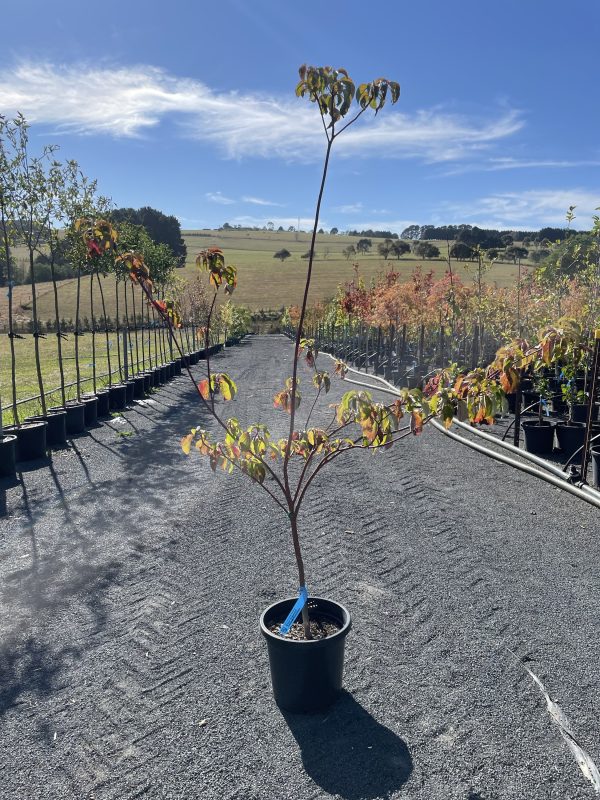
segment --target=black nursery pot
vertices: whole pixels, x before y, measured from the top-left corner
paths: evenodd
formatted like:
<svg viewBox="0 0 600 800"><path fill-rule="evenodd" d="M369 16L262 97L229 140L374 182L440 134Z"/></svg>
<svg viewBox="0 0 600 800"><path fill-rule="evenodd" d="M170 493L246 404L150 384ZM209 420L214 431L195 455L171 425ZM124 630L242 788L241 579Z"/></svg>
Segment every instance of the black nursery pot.
<svg viewBox="0 0 600 800"><path fill-rule="evenodd" d="M159 367L155 367L151 370L152 386L156 388L160 386L160 378L161 376Z"/></svg>
<svg viewBox="0 0 600 800"><path fill-rule="evenodd" d="M173 361L173 375L176 376L181 375L182 367L182 358L178 358Z"/></svg>
<svg viewBox="0 0 600 800"><path fill-rule="evenodd" d="M586 423L588 414L588 405L584 403L582 404L578 403L574 403L571 407L571 417L573 422L582 422Z"/></svg>
<svg viewBox="0 0 600 800"><path fill-rule="evenodd" d="M46 457L47 440L46 442L47 421L41 421L24 422L20 427L12 426L4 428L5 434L15 435L17 439L16 446L16 461L27 461L40 459Z"/></svg>
<svg viewBox="0 0 600 800"><path fill-rule="evenodd" d="M110 404L109 389L101 389L96 392L97 400L97 418L103 418L109 416L110 410Z"/></svg>
<svg viewBox="0 0 600 800"><path fill-rule="evenodd" d="M16 470L16 456L17 436L12 435L4 435L0 436L0 477L14 477Z"/></svg>
<svg viewBox="0 0 600 800"><path fill-rule="evenodd" d="M74 401L68 401L64 407L51 408L50 411L60 411L64 410L66 413L66 430L67 436L74 435L84 432L86 428L85 423L85 407L82 402Z"/></svg>
<svg viewBox="0 0 600 800"><path fill-rule="evenodd" d="M188 354L189 362L190 365L195 365L198 363L200 355L200 351L193 351Z"/></svg>
<svg viewBox="0 0 600 800"><path fill-rule="evenodd" d="M515 414L516 410L516 393L510 393L506 394L506 398L508 406L509 413Z"/></svg>
<svg viewBox="0 0 600 800"><path fill-rule="evenodd" d="M558 424L556 427L557 440L563 457L566 460L570 459L574 452L583 446L585 434L585 424L581 423L574 423L570 424ZM581 452L575 459L573 463L577 464L581 464Z"/></svg>
<svg viewBox="0 0 600 800"><path fill-rule="evenodd" d="M143 399L145 391L145 375L138 375L133 379L134 387L134 399Z"/></svg>
<svg viewBox="0 0 600 800"><path fill-rule="evenodd" d="M127 400L126 387L124 384L119 384L109 387L109 403L110 411L121 411L125 409Z"/></svg>
<svg viewBox="0 0 600 800"><path fill-rule="evenodd" d="M600 489L600 448L593 448L591 451L592 472L593 486L596 488Z"/></svg>
<svg viewBox="0 0 600 800"><path fill-rule="evenodd" d="M528 452L540 454L549 454L553 452L554 434L554 426L546 421L539 422L537 421L527 421L522 423L525 440L525 447Z"/></svg>
<svg viewBox="0 0 600 800"><path fill-rule="evenodd" d="M126 402L127 406L133 405L134 398L135 394L135 381L132 379L126 381L125 385L126 389Z"/></svg>
<svg viewBox="0 0 600 800"><path fill-rule="evenodd" d="M37 415L29 417L26 421L45 421L48 423L46 433L46 443L48 447L54 447L66 444L67 432L66 424L67 416L66 410L49 410L45 416Z"/></svg>
<svg viewBox="0 0 600 800"><path fill-rule="evenodd" d="M316 712L328 707L337 699L342 687L345 640L351 628L351 616L345 607L331 600L313 597L309 599L312 614L328 618L342 626L336 634L320 640L298 641L280 637L269 630L271 624L281 624L295 603L297 598L289 598L273 604L264 611L260 619L260 629L267 643L273 690L276 703L285 711L306 713Z"/></svg>
<svg viewBox="0 0 600 800"><path fill-rule="evenodd" d="M98 420L98 396L91 394L82 396L82 401L84 405L84 417L85 425L87 428L95 426Z"/></svg>
<svg viewBox="0 0 600 800"><path fill-rule="evenodd" d="M168 381L169 377L168 370L167 366L163 364L158 367L158 368L160 372L160 384L164 384Z"/></svg>

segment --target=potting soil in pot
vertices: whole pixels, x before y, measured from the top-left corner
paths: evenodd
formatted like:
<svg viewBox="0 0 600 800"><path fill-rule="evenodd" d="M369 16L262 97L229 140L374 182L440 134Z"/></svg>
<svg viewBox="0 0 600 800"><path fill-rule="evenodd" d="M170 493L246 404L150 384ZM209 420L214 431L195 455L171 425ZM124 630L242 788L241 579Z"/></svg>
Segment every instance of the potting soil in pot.
<svg viewBox="0 0 600 800"><path fill-rule="evenodd" d="M323 639L335 634L343 627L328 617L323 617L317 616L316 618L311 616L310 623L310 628L313 640ZM274 623L269 626L269 630L282 638L290 640L305 640L304 629L301 619L298 619L291 627L289 631L285 636L281 636L279 630L281 623Z"/></svg>

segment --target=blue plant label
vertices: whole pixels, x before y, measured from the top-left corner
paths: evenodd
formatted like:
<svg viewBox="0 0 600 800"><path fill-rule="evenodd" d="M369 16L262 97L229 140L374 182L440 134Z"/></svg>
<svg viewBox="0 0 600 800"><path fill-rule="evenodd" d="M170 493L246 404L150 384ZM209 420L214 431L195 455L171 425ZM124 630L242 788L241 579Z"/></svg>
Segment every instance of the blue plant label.
<svg viewBox="0 0 600 800"><path fill-rule="evenodd" d="M306 586L300 587L299 597L289 613L287 617L280 627L280 632L283 636L287 634L301 612L308 599L308 592Z"/></svg>

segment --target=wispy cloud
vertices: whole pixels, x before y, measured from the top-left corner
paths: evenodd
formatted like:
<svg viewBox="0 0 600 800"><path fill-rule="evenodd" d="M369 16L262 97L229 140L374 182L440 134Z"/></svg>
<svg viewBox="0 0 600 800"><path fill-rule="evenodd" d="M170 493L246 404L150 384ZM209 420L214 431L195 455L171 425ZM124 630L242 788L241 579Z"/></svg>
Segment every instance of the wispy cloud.
<svg viewBox="0 0 600 800"><path fill-rule="evenodd" d="M464 174L470 172L488 172L512 170L537 169L574 169L584 167L600 167L600 160L594 159L584 160L552 159L519 159L511 157L490 158L472 163L455 165L443 172L444 177L450 177Z"/></svg>
<svg viewBox="0 0 600 800"><path fill-rule="evenodd" d="M571 189L534 190L500 193L479 198L470 203L444 203L439 213L440 218L444 218L449 223L467 222L487 228L500 228L535 229L546 225L555 226L566 226L565 215L570 205L576 206L576 218L572 227L580 229L589 229L592 223L591 218L600 203L600 187L596 194L586 189L575 188Z"/></svg>
<svg viewBox="0 0 600 800"><path fill-rule="evenodd" d="M344 214L349 214L358 213L363 210L363 204L360 202L355 202L357 203L344 205L334 207L334 211Z"/></svg>
<svg viewBox="0 0 600 800"><path fill-rule="evenodd" d="M139 137L166 119L178 121L184 135L210 143L227 158L275 157L291 161L313 161L319 159L324 135L314 107L291 100L238 92L216 92L198 80L174 76L153 66L98 68L83 64L59 66L49 63L24 62L0 72L0 106L4 113L23 112L29 121L53 126L57 132L68 131L83 134L103 134L115 137ZM338 153L351 157L360 152L362 157L417 158L430 163L460 160L481 153L522 128L523 122L518 111L504 110L494 119L471 119L436 108L408 114L395 109L392 114L379 116L368 125L356 124L339 141Z"/></svg>
<svg viewBox="0 0 600 800"><path fill-rule="evenodd" d="M222 205L231 205L236 203L237 201L231 198L225 196L220 192L206 192L205 197L210 201Z"/></svg>
<svg viewBox="0 0 600 800"><path fill-rule="evenodd" d="M241 199L242 202L260 206L270 206L283 207L283 204L280 203L251 196L243 196Z"/></svg>

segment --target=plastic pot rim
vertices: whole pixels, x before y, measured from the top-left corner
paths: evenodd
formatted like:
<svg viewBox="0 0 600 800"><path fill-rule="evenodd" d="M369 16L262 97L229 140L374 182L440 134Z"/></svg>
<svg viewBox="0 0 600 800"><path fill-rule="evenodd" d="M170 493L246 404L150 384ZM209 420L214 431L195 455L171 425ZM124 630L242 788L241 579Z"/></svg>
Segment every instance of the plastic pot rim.
<svg viewBox="0 0 600 800"><path fill-rule="evenodd" d="M271 611L282 604L289 603L293 606L298 597L291 597L283 598L269 605L261 614L259 623L261 632L265 638L274 644L284 647L291 646L310 647L314 649L321 647L326 647L337 639L345 638L350 631L352 626L352 621L350 613L347 608L340 603L329 598L312 596L307 599L309 603L318 603L322 601L333 604L340 610L343 621L342 627L334 634L323 639L309 640L304 639L298 640L285 638L270 631L265 623L265 619Z"/></svg>

